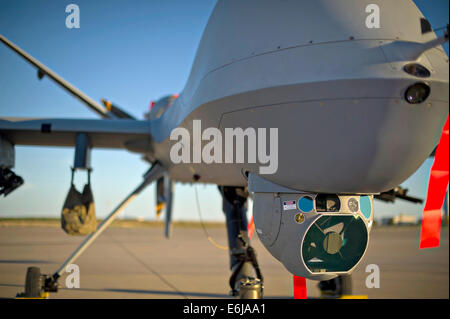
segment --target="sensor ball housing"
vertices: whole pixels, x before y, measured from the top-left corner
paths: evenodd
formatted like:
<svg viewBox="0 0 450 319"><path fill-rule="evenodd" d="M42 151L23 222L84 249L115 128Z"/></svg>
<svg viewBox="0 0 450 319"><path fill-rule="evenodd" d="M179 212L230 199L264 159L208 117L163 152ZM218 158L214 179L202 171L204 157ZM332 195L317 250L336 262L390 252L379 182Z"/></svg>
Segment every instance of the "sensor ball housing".
<svg viewBox="0 0 450 319"><path fill-rule="evenodd" d="M287 270L295 275L317 280L327 280L341 274L350 274L362 259L367 249L369 241L369 234L373 221L373 195L363 195L316 194L290 190L270 182L256 175L250 173L249 180L249 191L254 192L253 212L256 231L262 243L271 254L285 266Z"/></svg>

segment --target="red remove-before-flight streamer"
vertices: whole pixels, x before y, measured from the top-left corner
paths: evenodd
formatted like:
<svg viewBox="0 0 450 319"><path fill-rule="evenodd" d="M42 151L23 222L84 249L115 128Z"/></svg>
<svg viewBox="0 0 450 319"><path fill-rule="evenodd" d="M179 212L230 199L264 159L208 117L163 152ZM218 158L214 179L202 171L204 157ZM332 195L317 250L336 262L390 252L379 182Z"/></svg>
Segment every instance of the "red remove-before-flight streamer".
<svg viewBox="0 0 450 319"><path fill-rule="evenodd" d="M444 126L440 140L435 153L435 159L430 174L426 203L423 211L420 246L420 249L439 247L440 241L441 215L441 211L444 201L449 181L449 117Z"/></svg>

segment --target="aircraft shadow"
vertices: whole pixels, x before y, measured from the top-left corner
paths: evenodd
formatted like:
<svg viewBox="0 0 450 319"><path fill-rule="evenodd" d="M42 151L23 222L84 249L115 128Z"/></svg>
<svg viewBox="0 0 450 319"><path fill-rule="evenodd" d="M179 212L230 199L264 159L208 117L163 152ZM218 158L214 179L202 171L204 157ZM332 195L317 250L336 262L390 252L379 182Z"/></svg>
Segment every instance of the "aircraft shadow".
<svg viewBox="0 0 450 319"><path fill-rule="evenodd" d="M0 260L0 264L52 264L56 263L54 261L40 260Z"/></svg>
<svg viewBox="0 0 450 319"><path fill-rule="evenodd" d="M222 298L230 298L232 297L226 294L208 293L195 292L177 291L150 290L127 289L106 289L104 290L112 292L135 293L145 294L164 295L172 296L197 297Z"/></svg>
<svg viewBox="0 0 450 319"><path fill-rule="evenodd" d="M105 289L105 291L115 292L132 293L153 294L158 295L181 296L188 297L211 298L216 298L233 299L235 298L227 294L209 293L196 292L182 291L172 291L150 290L126 289ZM292 299L292 296L266 296L265 299Z"/></svg>
<svg viewBox="0 0 450 319"><path fill-rule="evenodd" d="M187 298L191 297L206 298L229 299L235 299L228 294L208 293L197 292L177 291L153 290L127 289L119 289L111 288L99 289L83 288L79 288L75 290L81 291L104 292L132 293L144 294L155 295L178 296ZM292 299L292 296L265 296L264 300L265 299ZM10 287L23 287L23 285L17 284L8 284L0 283L0 288L1 286ZM66 288L60 288L60 290L73 290Z"/></svg>

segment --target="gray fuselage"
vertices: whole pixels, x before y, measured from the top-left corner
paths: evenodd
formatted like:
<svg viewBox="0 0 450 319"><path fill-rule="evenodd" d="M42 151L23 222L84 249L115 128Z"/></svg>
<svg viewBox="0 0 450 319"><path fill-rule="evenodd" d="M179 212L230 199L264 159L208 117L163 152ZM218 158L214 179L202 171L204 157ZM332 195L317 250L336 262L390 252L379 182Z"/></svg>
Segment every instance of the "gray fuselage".
<svg viewBox="0 0 450 319"><path fill-rule="evenodd" d="M200 182L239 186L246 185L246 170L258 174L259 163L172 163L169 150L177 142L168 138L175 127L185 128L192 133L193 120L201 120L202 128L212 127L219 128L223 133L225 128L278 128L278 168L275 174L263 175L267 180L297 190L327 193L378 193L397 186L410 176L430 154L438 141L442 127L448 114L448 57L440 46L428 50L412 61L410 56L414 46L437 38L434 32L422 34L420 24L421 13L412 1L353 1L349 0L287 1L231 1L218 1L204 32L190 75L184 89L168 110L158 119L150 123L153 150L148 156L168 167L171 176L175 181L194 182L194 174ZM405 90L416 82L425 83L432 89L426 102L410 105L405 99ZM376 3L380 9L380 28L369 28L364 24L368 15L365 9L369 3ZM403 66L414 61L430 69L431 75L424 79L405 73Z"/></svg>

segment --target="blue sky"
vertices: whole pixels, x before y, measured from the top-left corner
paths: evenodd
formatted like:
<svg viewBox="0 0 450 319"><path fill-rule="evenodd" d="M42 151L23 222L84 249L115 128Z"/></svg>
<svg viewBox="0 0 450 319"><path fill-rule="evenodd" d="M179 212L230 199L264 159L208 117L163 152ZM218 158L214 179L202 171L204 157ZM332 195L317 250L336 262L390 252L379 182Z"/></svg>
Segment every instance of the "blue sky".
<svg viewBox="0 0 450 319"><path fill-rule="evenodd" d="M132 1L132 5L119 0L99 1L48 1L0 0L0 32L88 95L97 100L104 97L110 99L140 119L151 101L164 95L181 91L188 76L201 35L215 4L214 0L176 1ZM0 217L27 216L58 217L70 184L70 168L73 163L73 149L67 148L20 147L16 148L16 162L15 171L25 179L26 184L5 198L0 198ZM95 114L47 78L38 82L35 69L4 46L0 44L0 116L82 118L98 118ZM141 176L149 167L138 156L124 151L95 149L92 154L92 185L97 206L97 216L103 217L140 182ZM193 186L186 184L177 184L175 188L174 220L198 220ZM221 199L216 186L197 185L204 220L223 220ZM155 188L151 186L126 208L121 217L142 217L153 220L155 214ZM448 0L416 1L416 3L435 28L446 25L448 21ZM410 194L425 198L429 171L432 163L430 159L403 185L410 188ZM423 207L399 201L395 205L376 202L376 218L404 212L420 216ZM74 2L80 7L81 29L66 29L65 24L65 6ZM79 173L75 183L80 187L85 180L85 173Z"/></svg>

